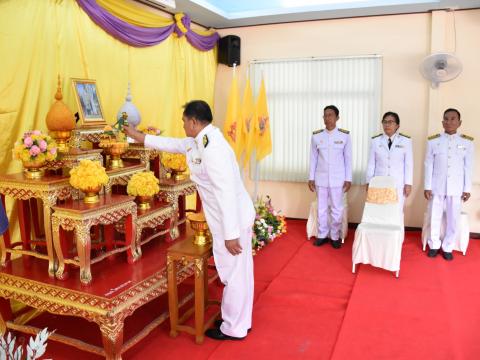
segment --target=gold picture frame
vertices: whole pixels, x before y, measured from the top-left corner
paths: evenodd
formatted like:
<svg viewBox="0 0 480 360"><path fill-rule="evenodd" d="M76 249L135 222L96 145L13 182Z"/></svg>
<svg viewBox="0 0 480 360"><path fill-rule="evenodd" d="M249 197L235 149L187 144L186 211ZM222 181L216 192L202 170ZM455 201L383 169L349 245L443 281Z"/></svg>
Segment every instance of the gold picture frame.
<svg viewBox="0 0 480 360"><path fill-rule="evenodd" d="M93 126L106 125L103 109L101 105L99 93L96 84L96 80L72 78L72 84L78 109L79 119L78 127L88 127Z"/></svg>

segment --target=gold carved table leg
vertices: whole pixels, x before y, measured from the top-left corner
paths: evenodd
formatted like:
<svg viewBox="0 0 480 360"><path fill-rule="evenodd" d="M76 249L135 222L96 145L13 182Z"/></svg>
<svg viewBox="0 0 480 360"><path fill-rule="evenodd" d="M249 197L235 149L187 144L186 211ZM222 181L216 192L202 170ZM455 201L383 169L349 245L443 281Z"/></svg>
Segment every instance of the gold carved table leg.
<svg viewBox="0 0 480 360"><path fill-rule="evenodd" d="M207 278L206 273L205 260L202 258L196 258L195 261L195 291L194 295L195 299L195 339L197 344L202 344L204 340L204 330L205 308L206 304L205 299L206 292L208 292L208 280L206 283L205 279Z"/></svg>
<svg viewBox="0 0 480 360"><path fill-rule="evenodd" d="M58 267L55 274L57 278L62 280L66 277L64 272L65 268L65 264L64 259L60 236L60 219L54 216L52 220L53 245L58 259Z"/></svg>
<svg viewBox="0 0 480 360"><path fill-rule="evenodd" d="M173 241L179 237L179 233L178 222L179 217L178 213L179 209L178 202L179 198L180 197L176 196L171 203L174 207L174 213L172 218L171 221L170 236Z"/></svg>
<svg viewBox="0 0 480 360"><path fill-rule="evenodd" d="M90 266L91 266L90 259L91 248L90 227L88 224L77 224L75 228L75 236L76 240L77 252L79 257L80 265L80 281L86 285L90 283L92 279L91 271Z"/></svg>
<svg viewBox="0 0 480 360"><path fill-rule="evenodd" d="M3 235L0 235L0 266L3 267L6 265L7 255L5 243Z"/></svg>
<svg viewBox="0 0 480 360"><path fill-rule="evenodd" d="M167 266L168 288L169 311L170 323L170 336L175 338L178 334L177 328L178 322L178 299L177 278L176 280L177 274L176 263L175 258L167 255Z"/></svg>
<svg viewBox="0 0 480 360"><path fill-rule="evenodd" d="M121 360L123 341L124 320L119 316L115 316L109 318L105 321L100 324L100 328L102 336L102 340L107 360Z"/></svg>
<svg viewBox="0 0 480 360"><path fill-rule="evenodd" d="M52 209L51 211L52 206L56 204L56 199L50 198L48 197L43 199L44 222L45 234L45 239L46 243L49 262L48 272L50 277L55 277L55 270L56 266L54 253L53 248L53 242L51 222L51 217Z"/></svg>

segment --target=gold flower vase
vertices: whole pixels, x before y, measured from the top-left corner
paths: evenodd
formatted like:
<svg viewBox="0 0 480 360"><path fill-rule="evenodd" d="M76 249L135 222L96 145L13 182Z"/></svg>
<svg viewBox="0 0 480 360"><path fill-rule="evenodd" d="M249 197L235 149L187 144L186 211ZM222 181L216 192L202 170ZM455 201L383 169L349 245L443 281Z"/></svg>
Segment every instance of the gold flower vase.
<svg viewBox="0 0 480 360"><path fill-rule="evenodd" d="M80 189L85 195L83 201L84 203L89 204L95 204L99 202L99 193L101 189L100 185L96 186L98 187L84 189Z"/></svg>
<svg viewBox="0 0 480 360"><path fill-rule="evenodd" d="M151 206L150 205L153 198L152 196L136 196L137 204L138 208L141 210L146 210L150 209Z"/></svg>
<svg viewBox="0 0 480 360"><path fill-rule="evenodd" d="M209 244L211 241L211 237L207 223L205 217L203 213L192 213L187 215L188 220L190 221L190 225L192 229L193 229L195 233L193 241L194 245L203 246Z"/></svg>
<svg viewBox="0 0 480 360"><path fill-rule="evenodd" d="M128 147L128 143L124 142L118 142L104 143L100 142L99 146L104 148L106 154L110 155L109 166L110 169L123 168L123 162L120 156L125 153Z"/></svg>
<svg viewBox="0 0 480 360"><path fill-rule="evenodd" d="M185 175L186 169L182 170L175 169L171 169L170 178L176 180L174 181L178 181L185 180L186 178L186 173Z"/></svg>
<svg viewBox="0 0 480 360"><path fill-rule="evenodd" d="M30 179L41 179L44 174L44 170L41 168L45 165L45 161L39 160L30 160L28 161L22 161L24 169L24 173L27 178Z"/></svg>
<svg viewBox="0 0 480 360"><path fill-rule="evenodd" d="M71 131L67 130L63 131L50 131L50 136L54 139L57 144L57 148L58 152L63 153L68 153L69 149L68 142L71 136Z"/></svg>

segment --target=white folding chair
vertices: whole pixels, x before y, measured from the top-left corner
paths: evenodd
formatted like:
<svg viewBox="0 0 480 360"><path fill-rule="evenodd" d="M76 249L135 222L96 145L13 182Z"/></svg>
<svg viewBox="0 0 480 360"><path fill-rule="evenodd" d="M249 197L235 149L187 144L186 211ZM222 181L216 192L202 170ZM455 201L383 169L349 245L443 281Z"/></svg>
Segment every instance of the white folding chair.
<svg viewBox="0 0 480 360"><path fill-rule="evenodd" d="M469 227L468 214L464 212L461 212L460 219L456 233L455 244L453 250L461 252L465 257L469 242L470 234ZM422 243L423 251L425 251L429 236L431 227L430 221L430 217L427 210L424 214L424 220L422 228ZM446 221L445 212L442 218L442 221L440 231L440 240L443 241L445 235Z"/></svg>
<svg viewBox="0 0 480 360"><path fill-rule="evenodd" d="M355 273L355 266L360 263L367 264L387 270L395 272L397 277L399 276L402 246L404 238L403 215L399 205L395 181L394 177L381 176L370 179L368 194L361 222L356 230L352 251L352 261L353 265L352 272Z"/></svg>
<svg viewBox="0 0 480 360"><path fill-rule="evenodd" d="M310 239L312 237L317 237L318 233L317 212L317 200L315 200L311 203L309 215L307 222L306 228L307 232L307 239ZM345 192L343 199L344 207L342 221L342 227L341 234L340 236L343 244L345 239L348 235L348 207L347 196ZM328 223L331 224L331 216L329 211Z"/></svg>

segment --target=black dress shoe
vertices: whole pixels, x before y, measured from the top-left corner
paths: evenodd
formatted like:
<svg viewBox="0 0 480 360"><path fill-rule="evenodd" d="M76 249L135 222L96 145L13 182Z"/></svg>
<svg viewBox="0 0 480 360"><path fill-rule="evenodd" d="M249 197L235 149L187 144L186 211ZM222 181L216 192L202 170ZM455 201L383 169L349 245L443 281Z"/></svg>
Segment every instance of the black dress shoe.
<svg viewBox="0 0 480 360"><path fill-rule="evenodd" d="M213 339L218 340L234 340L238 341L239 340L243 340L245 337L240 338L227 335L221 332L221 330L217 328L211 328L213 329L208 329L205 333L206 336Z"/></svg>
<svg viewBox="0 0 480 360"><path fill-rule="evenodd" d="M332 240L331 245L332 243L332 247L336 249L340 249L342 245L342 244L340 240L335 240L337 241Z"/></svg>
<svg viewBox="0 0 480 360"><path fill-rule="evenodd" d="M443 258L448 261L449 261L453 260L453 256L452 252L443 252Z"/></svg>
<svg viewBox="0 0 480 360"><path fill-rule="evenodd" d="M217 319L214 323L214 327L218 329L219 329L223 322L223 319ZM248 332L252 331L251 330L251 328L246 331Z"/></svg>
<svg viewBox="0 0 480 360"><path fill-rule="evenodd" d="M427 252L427 256L433 258L434 256L435 258L438 252L438 249L429 249L428 254Z"/></svg>
<svg viewBox="0 0 480 360"><path fill-rule="evenodd" d="M316 239L313 243L314 246L320 246L328 242L328 238L316 238Z"/></svg>

